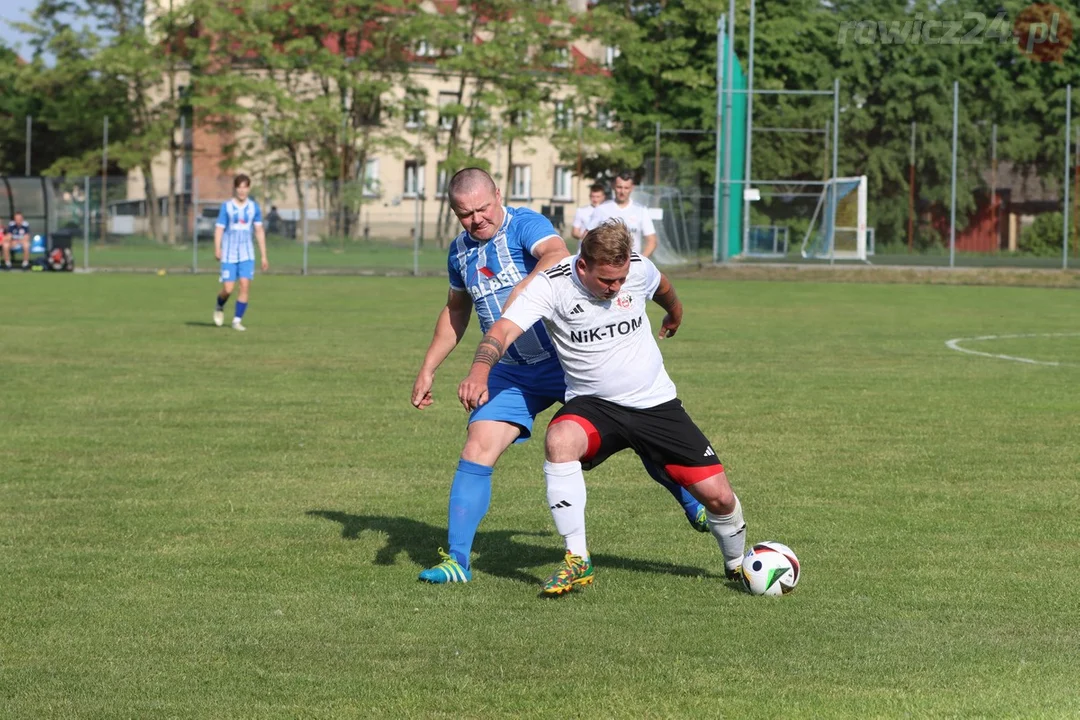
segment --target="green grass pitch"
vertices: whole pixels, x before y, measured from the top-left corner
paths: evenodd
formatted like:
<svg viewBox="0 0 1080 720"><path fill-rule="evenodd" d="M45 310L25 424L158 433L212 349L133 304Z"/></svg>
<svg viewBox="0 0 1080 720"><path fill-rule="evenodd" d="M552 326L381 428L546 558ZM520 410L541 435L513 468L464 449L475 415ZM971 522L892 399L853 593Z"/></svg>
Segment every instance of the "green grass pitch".
<svg viewBox="0 0 1080 720"><path fill-rule="evenodd" d="M18 274L0 275L2 388L0 403L0 718L1074 717L1080 714L1080 628L1077 619L1080 494L1080 334L1080 307L1076 291L1021 288L675 281L688 309L681 334L661 346L685 404L715 445L745 506L750 540L785 541L799 554L805 570L796 593L780 599L751 598L725 583L715 542L692 531L673 502L625 452L588 475L590 545L597 568L596 585L555 601L538 599L539 583L562 558L543 492L541 441L511 448L496 468L492 506L475 544L473 584L429 587L415 579L445 541L447 492L466 424L454 392L479 338L475 326L436 378L436 406L419 413L408 404L411 385L446 290L438 279L259 276L243 334L211 326L213 276ZM972 350L1063 363L1038 365L955 352L944 344L955 337L1038 334L977 343Z"/></svg>

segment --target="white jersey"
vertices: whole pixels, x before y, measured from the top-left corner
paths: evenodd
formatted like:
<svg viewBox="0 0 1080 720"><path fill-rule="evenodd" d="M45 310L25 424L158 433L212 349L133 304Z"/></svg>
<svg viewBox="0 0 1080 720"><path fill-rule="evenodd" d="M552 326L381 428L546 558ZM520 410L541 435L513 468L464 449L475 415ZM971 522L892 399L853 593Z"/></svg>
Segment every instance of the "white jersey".
<svg viewBox="0 0 1080 720"><path fill-rule="evenodd" d="M565 259L546 271L537 275L502 316L524 330L539 320L544 321L566 375L567 385L566 401L579 396L594 396L628 408L649 408L676 398L676 389L665 369L662 355L652 332L646 309L661 280L661 273L651 261L634 253L631 257L629 274L619 294L610 300L598 299L583 286L576 271L577 255Z"/></svg>
<svg viewBox="0 0 1080 720"><path fill-rule="evenodd" d="M591 216L595 208L591 205L587 205L576 209L572 225L572 229L577 229L584 231L589 229L588 224Z"/></svg>
<svg viewBox="0 0 1080 720"><path fill-rule="evenodd" d="M637 253L641 252L644 237L656 234L655 228L647 207L632 201L625 207L621 207L613 200L608 200L596 207L593 211L585 229L590 230L609 220L614 219L621 220L630 232L633 241L632 250Z"/></svg>

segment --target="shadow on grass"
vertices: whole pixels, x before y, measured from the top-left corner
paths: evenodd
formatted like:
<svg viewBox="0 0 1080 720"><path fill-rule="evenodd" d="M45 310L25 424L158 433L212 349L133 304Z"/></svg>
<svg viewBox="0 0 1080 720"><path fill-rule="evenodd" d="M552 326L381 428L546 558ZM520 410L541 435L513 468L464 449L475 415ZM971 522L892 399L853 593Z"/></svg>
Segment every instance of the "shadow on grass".
<svg viewBox="0 0 1080 720"><path fill-rule="evenodd" d="M411 562L423 567L431 566L437 559L435 548L446 545L446 529L403 517L363 516L328 510L310 510L305 514L341 523L343 539L353 540L366 531L382 533L387 539L374 558L375 565L393 565L403 551ZM484 573L532 585L540 585L562 559L564 553L560 549L519 542L518 537L548 537L550 533L509 530L481 531L474 542L472 568ZM592 553L592 559L597 568L614 568L632 571L688 577L723 578L722 574L711 573L701 568L655 561L635 559L606 553ZM543 567L543 577L529 571Z"/></svg>
<svg viewBox="0 0 1080 720"><path fill-rule="evenodd" d="M207 321L208 322L192 321L186 321L184 325L191 327L211 327L216 328L215 323Z"/></svg>

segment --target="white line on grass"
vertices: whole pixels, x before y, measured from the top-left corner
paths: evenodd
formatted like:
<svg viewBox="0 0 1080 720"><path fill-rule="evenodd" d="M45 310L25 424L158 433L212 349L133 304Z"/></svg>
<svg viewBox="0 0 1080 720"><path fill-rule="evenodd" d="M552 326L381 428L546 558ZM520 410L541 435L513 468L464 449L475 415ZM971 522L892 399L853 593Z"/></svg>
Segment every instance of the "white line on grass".
<svg viewBox="0 0 1080 720"><path fill-rule="evenodd" d="M987 341L991 340L1044 337L1073 337L1080 336L1080 333L1042 333L1038 334L991 335L965 338L957 338L946 341L946 346L960 352L987 357L1037 365L1058 366L1076 366L1076 364L1051 361L1043 361L1020 357L976 351L961 347L959 343L964 342Z"/></svg>

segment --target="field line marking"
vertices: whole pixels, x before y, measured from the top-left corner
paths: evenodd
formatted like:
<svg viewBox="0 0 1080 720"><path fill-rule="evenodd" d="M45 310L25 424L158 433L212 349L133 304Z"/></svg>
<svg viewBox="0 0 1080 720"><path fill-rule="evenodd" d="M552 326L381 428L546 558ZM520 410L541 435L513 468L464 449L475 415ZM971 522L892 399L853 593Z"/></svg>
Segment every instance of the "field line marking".
<svg viewBox="0 0 1080 720"><path fill-rule="evenodd" d="M991 335L963 338L956 338L946 341L946 346L953 350L974 355L1006 360L1030 364L1052 366L1077 366L1073 363L1065 363L1053 361L1042 361L1029 358L1017 357L1001 354L988 353L969 349L960 346L960 342L971 342L1004 339L1010 339L1044 337L1073 337L1080 336L1080 333L1035 333L1027 334Z"/></svg>

